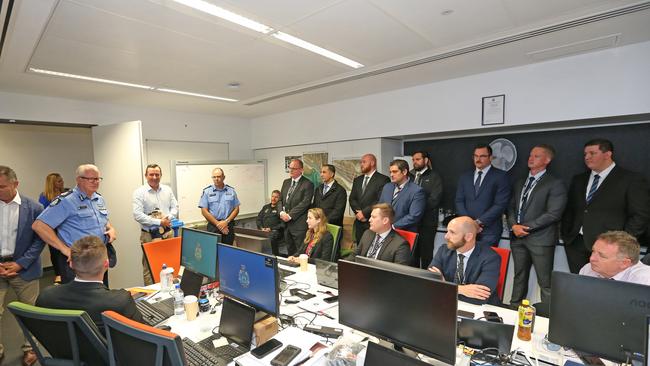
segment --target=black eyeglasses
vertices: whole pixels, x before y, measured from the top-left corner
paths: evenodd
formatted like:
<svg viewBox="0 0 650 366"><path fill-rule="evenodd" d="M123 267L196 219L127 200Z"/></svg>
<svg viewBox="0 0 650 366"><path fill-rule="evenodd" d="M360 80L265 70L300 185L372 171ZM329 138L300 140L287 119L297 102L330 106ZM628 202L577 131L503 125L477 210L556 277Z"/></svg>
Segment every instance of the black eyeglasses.
<svg viewBox="0 0 650 366"><path fill-rule="evenodd" d="M80 176L79 178L86 180L90 182L99 182L103 180L103 177L96 177L98 178L92 177L86 177Z"/></svg>

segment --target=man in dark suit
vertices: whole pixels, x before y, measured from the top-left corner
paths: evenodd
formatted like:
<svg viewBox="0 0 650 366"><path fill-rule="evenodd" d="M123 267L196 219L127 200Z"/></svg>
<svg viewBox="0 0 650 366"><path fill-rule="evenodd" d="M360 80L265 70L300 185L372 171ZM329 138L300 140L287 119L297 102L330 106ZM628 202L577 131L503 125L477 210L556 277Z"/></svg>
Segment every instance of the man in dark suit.
<svg viewBox="0 0 650 366"><path fill-rule="evenodd" d="M530 269L533 264L541 291L541 298L543 303L550 303L551 279L553 268L555 248L559 240L559 224L567 199L566 189L562 181L551 175L546 171L555 154L553 147L545 144L535 145L531 151L528 160L529 175L515 182L514 190L508 210L508 224L511 229L511 249L514 262L514 279L511 304L518 305L527 295Z"/></svg>
<svg viewBox="0 0 650 366"><path fill-rule="evenodd" d="M414 183L418 185L424 189L426 198L426 207L420 225L418 232L418 243L413 259L414 265L422 268L426 268L433 258L434 242L436 231L438 224L438 206L441 200L443 191L442 179L438 173L432 169L431 163L428 153L423 151L418 151L412 154L413 169L410 173L414 179Z"/></svg>
<svg viewBox="0 0 650 366"><path fill-rule="evenodd" d="M355 215L354 229L355 233L355 242L359 243L364 232L369 228L369 224L368 220L371 214L372 206L378 202L382 189L386 183L391 182L388 177L376 171L376 157L372 154L367 154L361 157L360 166L362 174L354 179L349 199L349 204Z"/></svg>
<svg viewBox="0 0 650 366"><path fill-rule="evenodd" d="M295 253L302 244L306 235L307 227L306 219L307 217L307 212L310 207L314 191L313 183L303 176L303 162L298 159L293 159L289 165L290 173L290 178L284 180L281 190L281 195L283 204L283 208L280 214L280 219L286 223L285 236L285 241L289 255Z"/></svg>
<svg viewBox="0 0 650 366"><path fill-rule="evenodd" d="M322 209L327 217L328 223L342 227L343 225L343 218L346 205L347 192L335 179L336 170L334 166L330 164L324 164L321 168L320 176L323 182L316 189L314 193L312 207Z"/></svg>
<svg viewBox="0 0 650 366"><path fill-rule="evenodd" d="M106 247L100 238L93 236L86 236L76 241L71 247L70 264L76 276L73 281L62 285L49 287L43 290L36 301L37 306L49 308L82 310L87 312L103 334L103 323L101 315L103 311L112 310L139 322L143 321L142 315L137 309L134 301L129 292L123 289L117 290L109 290L102 282L104 274L108 268L108 259Z"/></svg>
<svg viewBox="0 0 650 366"><path fill-rule="evenodd" d="M29 304L34 304L39 292L39 279L42 275L42 269L40 256L45 244L32 228L32 224L43 210L41 205L29 198L19 194L17 190L19 182L14 170L6 166L0 166L0 322L4 307L4 302L8 288L12 288L16 294L18 301ZM36 354L32 350L31 345L25 340L22 349L24 353L22 361L23 365L33 365L37 360ZM4 347L0 339L0 364L4 356Z"/></svg>
<svg viewBox="0 0 650 366"><path fill-rule="evenodd" d="M573 176L568 193L568 203L562 219L561 232L571 273L577 273L588 262L596 237L601 233L612 230L623 230L638 238L647 229L650 218L650 206L647 181L639 174L623 169L614 162L613 157L614 147L610 140L603 139L593 139L584 144L584 161L590 171Z"/></svg>
<svg viewBox="0 0 650 366"><path fill-rule="evenodd" d="M392 225L394 217L394 212L391 206L386 203L379 203L372 207L370 219L370 228L365 231L356 249L355 256L362 256L405 265L409 265L411 260L410 248L407 242L398 234L392 229Z"/></svg>
<svg viewBox="0 0 650 366"><path fill-rule="evenodd" d="M425 191L410 179L408 173L408 164L405 160L397 159L390 163L390 170L391 183L385 184L382 190L379 201L381 203L387 203L391 205L395 212L395 219L393 224L395 228L401 229L413 232L417 232L420 222L425 210L426 202Z"/></svg>
<svg viewBox="0 0 650 366"><path fill-rule="evenodd" d="M491 165L492 153L491 147L486 144L480 144L475 147L473 155L475 170L463 174L459 179L455 200L456 214L460 216L468 216L474 219L479 226L479 235L477 239L478 245L497 246L503 231L502 215L506 210L511 196L511 186L506 173L496 168Z"/></svg>
<svg viewBox="0 0 650 366"><path fill-rule="evenodd" d="M501 258L491 247L476 245L476 235L479 227L474 220L466 215L453 219L448 225L445 237L447 245L439 248L429 266L429 270L442 274L444 279L458 284L458 292L460 300L476 304L498 304L499 300L496 291L499 278Z"/></svg>

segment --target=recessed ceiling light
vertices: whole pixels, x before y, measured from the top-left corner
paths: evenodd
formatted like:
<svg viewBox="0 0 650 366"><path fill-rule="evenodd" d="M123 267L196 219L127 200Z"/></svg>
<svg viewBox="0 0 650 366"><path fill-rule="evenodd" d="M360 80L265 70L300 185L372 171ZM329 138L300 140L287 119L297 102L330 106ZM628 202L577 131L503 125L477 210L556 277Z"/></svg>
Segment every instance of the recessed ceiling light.
<svg viewBox="0 0 650 366"><path fill-rule="evenodd" d="M29 70L36 73L44 74L63 77L70 78L79 79L89 81L104 83L117 85L130 87L144 89L154 89L150 86L143 85L112 80L92 77L80 75L66 73L34 68L29 67Z"/></svg>
<svg viewBox="0 0 650 366"><path fill-rule="evenodd" d="M234 99L214 96L203 94L189 92L171 89L163 88L158 88L154 89L163 92L179 94L183 95L199 97L218 100L232 102L236 102L239 100Z"/></svg>
<svg viewBox="0 0 650 366"><path fill-rule="evenodd" d="M444 16L452 14L455 11L451 9L446 9L448 10L443 10L440 14Z"/></svg>

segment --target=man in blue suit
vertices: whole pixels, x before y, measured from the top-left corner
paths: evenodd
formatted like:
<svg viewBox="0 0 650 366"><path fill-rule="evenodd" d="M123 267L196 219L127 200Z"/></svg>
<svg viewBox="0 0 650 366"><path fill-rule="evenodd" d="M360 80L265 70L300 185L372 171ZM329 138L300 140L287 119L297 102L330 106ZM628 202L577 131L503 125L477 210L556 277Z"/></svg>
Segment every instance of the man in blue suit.
<svg viewBox="0 0 650 366"><path fill-rule="evenodd" d="M17 188L19 183L16 174L13 169L5 166L0 166L0 322L2 317L5 296L9 287L13 289L17 296L18 301L34 305L40 289L38 279L42 274L40 255L44 247L44 243L41 239L32 229L32 224L36 218L43 210L40 204L18 193ZM22 347L24 353L22 365L32 365L38 360L29 343L26 340ZM0 339L0 364L4 356L4 347Z"/></svg>
<svg viewBox="0 0 650 366"><path fill-rule="evenodd" d="M419 186L410 180L408 175L409 167L407 161L400 159L396 159L390 163L389 169L391 182L384 185L380 196L379 203L385 203L390 204L395 212L393 227L413 232L417 232L420 221L424 213L426 202L426 195L424 190Z"/></svg>
<svg viewBox="0 0 650 366"><path fill-rule="evenodd" d="M506 172L491 166L492 148L486 144L480 144L475 147L473 155L475 170L464 174L460 176L455 199L456 212L457 216L470 216L479 226L479 235L477 239L478 245L493 246L498 246L499 240L503 231L502 216L508 206L511 193L511 185L507 176Z"/></svg>
<svg viewBox="0 0 650 366"><path fill-rule="evenodd" d="M474 220L466 215L453 219L448 225L445 237L447 245L439 248L429 266L430 271L442 274L445 280L458 284L459 300L475 304L499 304L499 299L496 290L499 278L501 258L491 247L476 245L476 238L478 226Z"/></svg>

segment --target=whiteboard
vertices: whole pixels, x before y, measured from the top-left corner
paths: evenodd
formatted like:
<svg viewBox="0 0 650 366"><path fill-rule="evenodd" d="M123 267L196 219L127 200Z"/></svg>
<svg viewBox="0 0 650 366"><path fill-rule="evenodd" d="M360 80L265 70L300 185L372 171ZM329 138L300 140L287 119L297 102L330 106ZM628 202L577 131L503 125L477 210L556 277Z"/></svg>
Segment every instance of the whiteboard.
<svg viewBox="0 0 650 366"><path fill-rule="evenodd" d="M163 173L161 179L161 183L171 185L173 174L173 161L221 161L229 159L229 144L221 142L193 141L165 140L148 139L145 141L146 153L146 165L155 163L161 166Z"/></svg>
<svg viewBox="0 0 650 366"><path fill-rule="evenodd" d="M179 204L179 217L185 224L205 221L198 206L203 189L209 185L213 184L211 177L212 170L218 167L224 170L225 177L225 183L234 188L240 202L240 209L239 218L254 217L266 203L266 194L267 176L266 172L267 164L265 159L255 161L236 161L210 162L174 161L174 186Z"/></svg>

